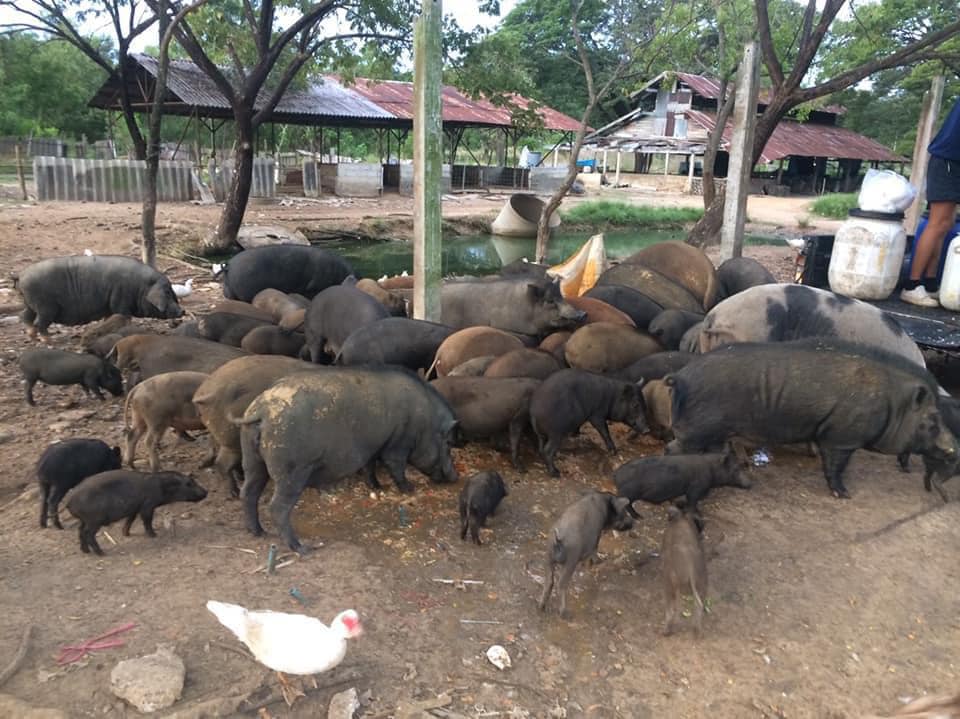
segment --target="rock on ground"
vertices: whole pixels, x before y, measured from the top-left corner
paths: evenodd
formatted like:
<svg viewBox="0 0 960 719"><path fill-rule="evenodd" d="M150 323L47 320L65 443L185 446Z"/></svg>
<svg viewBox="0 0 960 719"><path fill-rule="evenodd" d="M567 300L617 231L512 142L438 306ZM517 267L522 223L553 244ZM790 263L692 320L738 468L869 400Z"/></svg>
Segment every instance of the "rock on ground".
<svg viewBox="0 0 960 719"><path fill-rule="evenodd" d="M174 653L170 647L165 645L158 645L156 653L139 658L122 661L115 666L111 673L111 689L115 695L131 704L145 714L169 707L181 697L185 676L185 669L182 659Z"/></svg>
<svg viewBox="0 0 960 719"><path fill-rule="evenodd" d="M355 688L351 688L347 690L336 694L332 698L328 710L327 719L353 719L354 714L360 705L358 694Z"/></svg>

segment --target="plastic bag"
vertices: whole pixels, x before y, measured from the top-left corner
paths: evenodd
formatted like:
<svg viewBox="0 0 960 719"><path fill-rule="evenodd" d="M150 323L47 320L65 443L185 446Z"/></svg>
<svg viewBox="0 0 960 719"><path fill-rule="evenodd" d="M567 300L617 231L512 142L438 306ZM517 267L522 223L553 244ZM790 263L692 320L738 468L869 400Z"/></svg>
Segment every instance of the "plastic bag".
<svg viewBox="0 0 960 719"><path fill-rule="evenodd" d="M864 178L858 198L858 208L865 211L885 213L897 213L905 211L912 203L917 195L917 191L906 178L899 174L890 170L883 170L869 169Z"/></svg>

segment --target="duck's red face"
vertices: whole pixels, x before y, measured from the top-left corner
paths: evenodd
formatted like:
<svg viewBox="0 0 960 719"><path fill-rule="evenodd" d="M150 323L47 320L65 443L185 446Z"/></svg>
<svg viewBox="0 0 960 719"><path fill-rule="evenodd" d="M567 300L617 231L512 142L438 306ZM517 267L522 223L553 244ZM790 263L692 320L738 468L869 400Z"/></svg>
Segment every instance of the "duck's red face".
<svg viewBox="0 0 960 719"><path fill-rule="evenodd" d="M352 610L348 610L340 615L340 620L346 631L347 636L351 638L358 636L363 633L362 627L358 614Z"/></svg>

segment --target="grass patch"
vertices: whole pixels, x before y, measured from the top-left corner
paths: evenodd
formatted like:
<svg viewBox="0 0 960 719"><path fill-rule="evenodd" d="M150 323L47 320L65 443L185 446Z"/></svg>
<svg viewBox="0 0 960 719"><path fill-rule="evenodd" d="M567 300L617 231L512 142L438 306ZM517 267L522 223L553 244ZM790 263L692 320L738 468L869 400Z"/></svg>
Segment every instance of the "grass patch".
<svg viewBox="0 0 960 719"><path fill-rule="evenodd" d="M580 203L562 214L562 220L569 225L602 226L621 226L642 225L649 228L673 228L696 222L703 214L703 209L688 207L655 207L608 200L599 200Z"/></svg>
<svg viewBox="0 0 960 719"><path fill-rule="evenodd" d="M857 207L857 201L858 195L855 193L835 193L822 196L811 204L811 209L814 214L833 219L845 219L848 215L849 210Z"/></svg>

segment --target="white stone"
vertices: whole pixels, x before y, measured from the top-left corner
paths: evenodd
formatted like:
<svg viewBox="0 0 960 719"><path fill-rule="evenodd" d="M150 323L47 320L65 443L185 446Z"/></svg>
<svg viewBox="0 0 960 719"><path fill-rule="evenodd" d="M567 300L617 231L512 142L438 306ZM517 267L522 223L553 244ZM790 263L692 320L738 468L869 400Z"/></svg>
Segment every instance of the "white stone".
<svg viewBox="0 0 960 719"><path fill-rule="evenodd" d="M352 688L336 694L332 698L328 710L327 719L353 719L355 711L360 707L360 703L356 689Z"/></svg>
<svg viewBox="0 0 960 719"><path fill-rule="evenodd" d="M181 697L185 676L185 668L182 660L168 645L158 645L157 651L153 654L138 658L122 661L115 666L111 673L111 689L115 695L131 704L144 713L150 713L169 707Z"/></svg>

